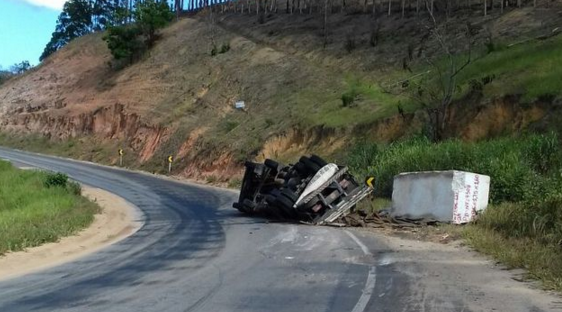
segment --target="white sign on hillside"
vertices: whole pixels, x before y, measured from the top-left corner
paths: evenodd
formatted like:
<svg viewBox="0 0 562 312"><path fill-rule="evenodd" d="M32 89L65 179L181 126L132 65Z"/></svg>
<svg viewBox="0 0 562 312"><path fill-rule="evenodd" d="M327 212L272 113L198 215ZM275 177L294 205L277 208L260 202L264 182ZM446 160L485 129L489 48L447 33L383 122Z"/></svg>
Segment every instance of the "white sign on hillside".
<svg viewBox="0 0 562 312"><path fill-rule="evenodd" d="M236 101L235 104L235 108L241 110L245 109L245 102L243 101Z"/></svg>

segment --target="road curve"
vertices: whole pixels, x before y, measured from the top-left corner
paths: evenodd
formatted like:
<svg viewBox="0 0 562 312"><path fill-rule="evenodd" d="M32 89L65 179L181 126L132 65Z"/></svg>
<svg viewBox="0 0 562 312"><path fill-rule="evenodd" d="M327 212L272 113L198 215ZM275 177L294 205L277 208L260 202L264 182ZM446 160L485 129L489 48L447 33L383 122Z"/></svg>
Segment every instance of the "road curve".
<svg viewBox="0 0 562 312"><path fill-rule="evenodd" d="M142 211L144 224L140 230L130 237L99 252L57 267L15 279L0 282L0 311L210 311L348 311L361 312L369 309L370 300L377 282L382 284L380 275L376 275L373 256L355 234L336 229L265 222L260 219L246 217L229 207L236 196L234 192L162 179L150 175L74 161L0 148L0 157L19 163L62 172L83 183L110 191L126 199Z"/></svg>
<svg viewBox="0 0 562 312"><path fill-rule="evenodd" d="M110 191L124 198L142 211L144 224L135 234L100 251L72 262L39 272L0 282L0 312L57 311L158 311L198 311L215 312L238 311L332 311L336 312L393 311L542 311L562 309L562 304L558 299L514 282L509 274L486 266L479 260L471 260L472 254L461 254L461 259L453 260L460 253L449 250L425 252L408 248L400 242L400 247L389 248L382 242L383 237L342 229L267 222L261 219L246 217L230 207L237 194L231 191L162 179L151 175L75 161L0 148L0 157L27 166L33 166L62 172L83 183Z"/></svg>

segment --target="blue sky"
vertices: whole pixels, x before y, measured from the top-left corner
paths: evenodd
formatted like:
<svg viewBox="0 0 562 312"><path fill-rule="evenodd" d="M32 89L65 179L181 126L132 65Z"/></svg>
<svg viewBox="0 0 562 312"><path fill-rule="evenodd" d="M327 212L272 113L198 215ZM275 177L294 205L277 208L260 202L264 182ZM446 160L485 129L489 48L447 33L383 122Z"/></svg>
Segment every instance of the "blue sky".
<svg viewBox="0 0 562 312"><path fill-rule="evenodd" d="M7 69L15 63L27 60L34 65L39 63L38 59L55 28L56 22L64 1L60 0L0 0L0 65L3 69Z"/></svg>

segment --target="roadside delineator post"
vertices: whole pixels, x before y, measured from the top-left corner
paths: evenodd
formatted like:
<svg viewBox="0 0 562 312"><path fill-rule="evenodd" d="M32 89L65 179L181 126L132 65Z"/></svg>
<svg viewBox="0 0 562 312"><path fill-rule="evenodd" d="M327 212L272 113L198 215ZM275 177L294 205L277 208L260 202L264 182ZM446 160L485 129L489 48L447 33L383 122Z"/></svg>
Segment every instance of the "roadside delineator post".
<svg viewBox="0 0 562 312"><path fill-rule="evenodd" d="M119 166L122 167L123 163L123 157L124 153L123 149L119 149L118 151L120 159L119 160Z"/></svg>
<svg viewBox="0 0 562 312"><path fill-rule="evenodd" d="M172 166L173 160L173 156L171 155L169 156L168 157L168 172L171 173Z"/></svg>

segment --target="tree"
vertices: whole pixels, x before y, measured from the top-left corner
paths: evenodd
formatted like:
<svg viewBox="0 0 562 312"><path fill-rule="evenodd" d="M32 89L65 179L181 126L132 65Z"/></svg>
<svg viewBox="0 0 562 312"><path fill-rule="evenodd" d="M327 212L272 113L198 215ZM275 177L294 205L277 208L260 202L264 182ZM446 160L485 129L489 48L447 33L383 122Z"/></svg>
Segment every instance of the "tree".
<svg viewBox="0 0 562 312"><path fill-rule="evenodd" d="M153 0L147 0L143 2L138 2L134 14L134 23L123 25L107 26L107 33L103 38L107 43L113 57L117 60L127 59L130 64L134 61L135 57L139 55L154 44L158 37L157 30L167 25L175 16L166 2L156 2ZM126 13L118 19L128 19Z"/></svg>
<svg viewBox="0 0 562 312"><path fill-rule="evenodd" d="M69 0L64 5L63 10L58 18L55 30L52 34L51 40L47 44L40 58L41 61L67 44L73 39L95 31L100 31L105 29L109 26L123 23L123 10L127 9L120 7L120 1L116 0Z"/></svg>
<svg viewBox="0 0 562 312"><path fill-rule="evenodd" d="M415 74L400 81L387 85L381 85L382 90L392 93L405 94L423 108L428 118L428 127L426 135L434 142L439 142L446 138L446 126L451 114L453 101L460 89L457 78L460 73L473 61L472 57L473 37L475 30L468 22L462 35L467 40L464 47L455 38L461 37L461 34L451 32L449 21L438 23L432 11L430 0L426 0L425 3L430 22L426 27L428 34L423 37L429 40L433 40L441 53L433 56L427 55L425 50L419 55L428 65L428 69L424 72ZM412 57L412 49L408 48L408 57ZM398 110L403 112L399 105Z"/></svg>
<svg viewBox="0 0 562 312"><path fill-rule="evenodd" d="M147 0L143 2L138 2L134 15L135 17L135 22L141 33L145 37L145 41L148 47L151 47L157 38L156 31L166 26L170 22L172 21L174 16L167 2L162 1Z"/></svg>
<svg viewBox="0 0 562 312"><path fill-rule="evenodd" d="M0 85L2 84L13 76L13 73L11 71L5 70L2 69L0 65Z"/></svg>
<svg viewBox="0 0 562 312"><path fill-rule="evenodd" d="M143 50L144 44L139 39L140 32L138 28L133 25L126 25L124 26L110 26L107 31L107 34L103 38L107 43L113 57L117 60L126 59L130 64L134 61L135 56L139 54Z"/></svg>
<svg viewBox="0 0 562 312"><path fill-rule="evenodd" d="M55 32L53 32L51 40L47 44L40 58L41 61L64 46L73 39L86 34L92 31L92 8L87 0L70 0L65 3L62 11L58 18Z"/></svg>
<svg viewBox="0 0 562 312"><path fill-rule="evenodd" d="M456 94L460 88L458 84L457 77L472 61L472 47L474 43L472 37L474 28L468 23L464 35L467 41L467 51L461 54L458 50L454 51L454 47L458 46L458 42L454 42L452 34L448 34L448 23L446 22L439 24L434 16L429 4L426 0L426 6L428 10L431 24L428 28L429 35L436 43L445 59L434 59L423 54L423 57L431 69L419 79L409 80L407 86L410 97L420 104L425 110L429 119L429 131L428 136L435 142L445 139L445 133L446 123L450 116L452 103Z"/></svg>
<svg viewBox="0 0 562 312"><path fill-rule="evenodd" d="M14 64L10 69L13 74L22 74L32 68L32 67L29 62L29 61L26 60L22 61L22 62Z"/></svg>

